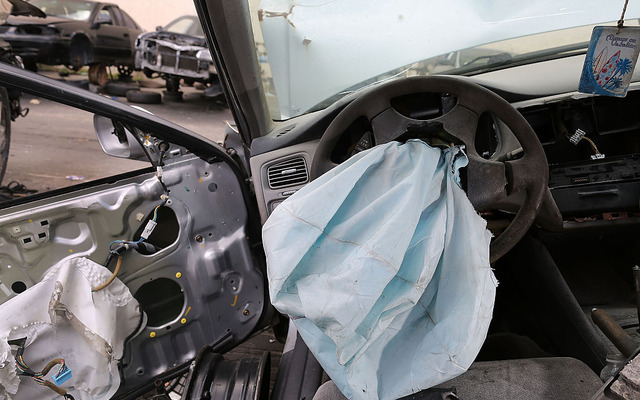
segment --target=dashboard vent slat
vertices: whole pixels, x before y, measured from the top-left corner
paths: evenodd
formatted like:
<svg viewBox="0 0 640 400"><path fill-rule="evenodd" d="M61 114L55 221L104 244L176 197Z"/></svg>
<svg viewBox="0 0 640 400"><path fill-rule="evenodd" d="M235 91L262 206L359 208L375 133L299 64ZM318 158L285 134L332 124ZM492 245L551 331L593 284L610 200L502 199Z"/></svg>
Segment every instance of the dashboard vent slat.
<svg viewBox="0 0 640 400"><path fill-rule="evenodd" d="M269 186L272 189L287 187L307 183L309 178L308 171L305 159L302 157L297 157L283 161L282 161L272 165L267 168L267 174Z"/></svg>

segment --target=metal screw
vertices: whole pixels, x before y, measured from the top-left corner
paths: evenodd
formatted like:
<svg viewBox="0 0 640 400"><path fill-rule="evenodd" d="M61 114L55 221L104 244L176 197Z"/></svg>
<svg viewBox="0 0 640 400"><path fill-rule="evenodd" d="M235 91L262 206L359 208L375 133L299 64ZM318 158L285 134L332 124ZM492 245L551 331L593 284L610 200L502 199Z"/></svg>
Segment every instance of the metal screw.
<svg viewBox="0 0 640 400"><path fill-rule="evenodd" d="M250 315L250 311L248 309L244 309L243 312L242 312L244 316L248 316Z"/></svg>
<svg viewBox="0 0 640 400"><path fill-rule="evenodd" d="M195 239L197 242L201 242L203 241L203 237L200 235L196 235Z"/></svg>

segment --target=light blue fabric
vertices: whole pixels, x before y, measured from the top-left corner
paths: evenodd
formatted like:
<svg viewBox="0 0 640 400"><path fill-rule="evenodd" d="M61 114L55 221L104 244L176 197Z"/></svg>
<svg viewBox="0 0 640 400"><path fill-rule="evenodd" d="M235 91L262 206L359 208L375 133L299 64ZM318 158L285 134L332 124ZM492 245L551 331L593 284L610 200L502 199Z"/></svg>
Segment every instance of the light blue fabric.
<svg viewBox="0 0 640 400"><path fill-rule="evenodd" d="M442 151L416 139L403 144L392 142L358 154L306 186L275 209L263 228L263 240L267 258L269 289L272 303L281 312L290 316L310 349L346 397L356 399L395 399L436 385L463 373L475 358L486 336L493 308L497 283L489 264L490 233L457 183L458 168L467 164L466 156L458 147Z"/></svg>

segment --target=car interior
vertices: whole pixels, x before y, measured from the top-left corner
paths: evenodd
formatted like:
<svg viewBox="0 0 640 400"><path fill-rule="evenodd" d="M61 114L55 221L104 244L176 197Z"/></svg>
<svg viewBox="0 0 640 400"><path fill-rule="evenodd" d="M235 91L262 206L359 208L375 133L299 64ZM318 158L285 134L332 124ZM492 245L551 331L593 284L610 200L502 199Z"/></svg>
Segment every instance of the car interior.
<svg viewBox="0 0 640 400"><path fill-rule="evenodd" d="M278 122L269 117L256 48L253 41L247 4L224 5L222 0L198 0L196 4L236 126L221 145L137 108L1 63L0 85L94 113L94 126L100 147L111 156L148 162L145 168L0 204L0 310L38 284L54 264L83 256L107 268L128 288L141 307L140 318L130 331L111 383L96 392L79 393L77 379L63 397L133 399L140 398L166 399L177 385L182 399L343 399L294 328L270 303L261 228L275 208L314 179L358 153L383 143L420 139L437 148L464 144L470 161L461 178L468 197L495 237L490 247L492 266L499 283L493 316L484 345L471 369L457 378L407 396L413 399L538 399L637 398L631 383L614 393L611 386L622 381L620 370L637 356L640 339L640 139L640 82L632 83L625 98L579 93L577 87L586 49L507 68L457 76L400 77L347 94L323 109ZM260 358L228 359L224 355L268 329L284 345L276 376L270 376L269 353ZM20 398L59 398L61 394L22 378ZM17 346L27 359L39 359L24 343ZM14 331L10 339L36 340L22 330ZM65 358L73 357L72 346L65 348Z"/></svg>

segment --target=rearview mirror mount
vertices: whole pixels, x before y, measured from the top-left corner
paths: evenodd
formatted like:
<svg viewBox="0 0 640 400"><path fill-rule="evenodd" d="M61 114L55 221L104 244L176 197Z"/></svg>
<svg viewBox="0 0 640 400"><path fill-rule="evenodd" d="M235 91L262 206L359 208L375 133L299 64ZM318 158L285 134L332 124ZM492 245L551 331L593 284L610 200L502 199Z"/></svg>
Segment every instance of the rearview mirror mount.
<svg viewBox="0 0 640 400"><path fill-rule="evenodd" d="M99 142L104 152L108 155L116 157L137 160L147 160L146 153L139 142L130 131L117 121L98 115L94 115L94 128Z"/></svg>

